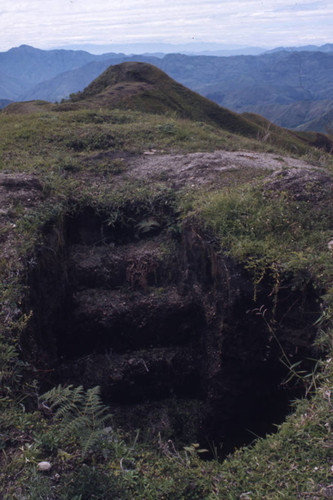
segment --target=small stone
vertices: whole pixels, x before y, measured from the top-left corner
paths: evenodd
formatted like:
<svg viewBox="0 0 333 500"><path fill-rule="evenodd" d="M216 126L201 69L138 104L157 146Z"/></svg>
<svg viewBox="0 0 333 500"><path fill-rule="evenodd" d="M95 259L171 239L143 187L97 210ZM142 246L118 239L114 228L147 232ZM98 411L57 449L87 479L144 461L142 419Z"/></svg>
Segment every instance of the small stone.
<svg viewBox="0 0 333 500"><path fill-rule="evenodd" d="M37 464L37 469L40 471L49 471L51 468L51 463L46 461L42 461Z"/></svg>
<svg viewBox="0 0 333 500"><path fill-rule="evenodd" d="M252 492L245 492L241 494L239 498L241 499L239 500L252 500L252 496L251 498Z"/></svg>

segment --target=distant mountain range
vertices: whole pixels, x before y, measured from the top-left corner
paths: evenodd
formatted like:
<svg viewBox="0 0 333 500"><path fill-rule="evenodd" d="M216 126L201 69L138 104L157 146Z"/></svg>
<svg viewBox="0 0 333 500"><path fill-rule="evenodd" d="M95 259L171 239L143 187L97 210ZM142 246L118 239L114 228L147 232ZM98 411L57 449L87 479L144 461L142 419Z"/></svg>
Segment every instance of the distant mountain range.
<svg viewBox="0 0 333 500"><path fill-rule="evenodd" d="M161 57L167 54L178 53L189 55L208 55L225 56L248 55L257 55L269 52L286 50L289 51L314 51L329 52L333 50L333 44L327 44L320 46L311 45L296 47L281 47L270 49L259 47L234 45L230 44L229 45L211 42L197 42L193 39L192 43L177 44L165 43L144 43L140 42L125 44L107 44L103 45L89 44L80 44L61 47L62 49L81 50L90 52L94 54L113 53L122 53L127 55L140 54Z"/></svg>
<svg viewBox="0 0 333 500"><path fill-rule="evenodd" d="M323 134L310 132L298 132L285 129L273 124L261 116L248 113L239 114L222 107L170 78L167 74L152 64L132 61L110 66L81 92L71 95L71 99L55 104L40 100L13 103L7 106L2 112L7 115L39 112L91 110L93 115L96 110L118 109L134 110L140 113L145 112L189 120L202 124L206 123L218 130L223 130L228 133L262 141L269 141L271 145L282 146L284 150L306 152L310 145L330 152L333 146L333 141ZM73 146L78 151L85 147L81 137L74 141ZM165 129L166 133L173 133L173 125L168 124Z"/></svg>
<svg viewBox="0 0 333 500"><path fill-rule="evenodd" d="M264 47L253 47L207 42L203 43L192 40L191 43L176 44L168 43L162 43L140 42L124 44L107 44L103 45L89 44L80 44L62 47L64 49L82 50L90 52L94 54L111 53L122 53L127 55L140 54L161 57L167 54L174 53L179 53L191 55L215 55L219 56L240 55L257 55L266 51Z"/></svg>
<svg viewBox="0 0 333 500"><path fill-rule="evenodd" d="M298 47L278 47L268 51L264 51L267 53L278 52L282 51L295 52L295 51L300 52L305 52L303 51L312 52L320 52L329 53L333 51L333 44L325 44L321 46L310 45Z"/></svg>
<svg viewBox="0 0 333 500"><path fill-rule="evenodd" d="M333 115L333 43L318 47L311 46L295 48L277 49L256 56L248 55L223 57L176 54L158 55L131 55L108 53L97 55L85 51L69 50L55 50L45 51L25 45L0 53L0 108L12 101L41 99L55 102L83 89L109 66L128 61L147 62L157 66L180 83L223 106L239 113L244 112L257 113L284 127L305 130L323 131L332 123Z"/></svg>

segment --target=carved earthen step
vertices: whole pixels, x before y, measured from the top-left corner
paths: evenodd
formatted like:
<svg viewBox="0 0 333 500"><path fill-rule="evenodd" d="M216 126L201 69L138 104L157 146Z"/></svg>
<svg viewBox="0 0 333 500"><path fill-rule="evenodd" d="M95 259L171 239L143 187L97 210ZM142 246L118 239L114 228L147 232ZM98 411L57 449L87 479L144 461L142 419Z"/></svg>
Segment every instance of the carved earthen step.
<svg viewBox="0 0 333 500"><path fill-rule="evenodd" d="M87 387L98 384L101 388L105 399L114 403L132 403L141 402L148 399L158 399L175 396L196 397L200 395L200 362L198 350L189 345L185 347L157 348L134 351L120 355L112 352L101 354L92 354L60 367L59 372L63 380L67 378L72 382L82 384Z"/></svg>
<svg viewBox="0 0 333 500"><path fill-rule="evenodd" d="M205 323L204 313L202 307L197 301L194 295L181 296L175 286L166 288L152 289L151 293L121 291L115 290L91 289L78 292L74 295L74 306L71 313L66 331L60 333L59 344L60 352L65 352L71 356L76 356L84 353L97 352L102 352L106 349L112 349L121 352L152 346L180 345L198 337Z"/></svg>
<svg viewBox="0 0 333 500"><path fill-rule="evenodd" d="M158 239L154 239L123 245L117 245L113 244L96 246L72 245L70 252L69 260L70 280L77 289L101 287L110 288L125 286L145 290L149 286L158 286L171 279L170 270L170 262L172 258Z"/></svg>

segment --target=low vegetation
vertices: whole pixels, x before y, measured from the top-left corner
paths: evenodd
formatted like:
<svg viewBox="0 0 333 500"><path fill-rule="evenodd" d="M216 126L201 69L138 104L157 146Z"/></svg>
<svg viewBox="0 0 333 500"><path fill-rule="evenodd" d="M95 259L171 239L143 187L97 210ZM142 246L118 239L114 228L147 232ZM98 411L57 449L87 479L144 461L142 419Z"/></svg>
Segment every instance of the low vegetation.
<svg viewBox="0 0 333 500"><path fill-rule="evenodd" d="M333 213L331 195L332 156L283 131L252 133L245 136L217 126L201 117L194 121L181 117L172 109L163 115L138 111L138 104L131 109L84 106L84 100L51 106L41 104L31 112L10 112L10 107L0 115L0 169L3 181L9 176L19 183L26 176L37 181L29 196L13 197L0 212L0 234L3 250L0 266L1 280L0 373L0 482L3 499L94 499L191 500L331 498L333 494L332 395L333 372L332 351L333 278L332 241ZM320 297L322 313L317 322L318 335L316 340L319 360L310 372L303 372L296 366L289 365L290 374L299 378L305 388L304 398L295 401L292 413L273 435L253 440L252 445L237 450L222 461L219 455L219 443L211 443L208 460L206 450L199 444L190 442L183 448L158 436L153 443L144 439L139 430L129 433L115 427L106 405L102 402L97 388L57 387L44 394L40 387L43 376L25 355L21 340L33 312L26 309L27 278L29 266L33 266L43 233L54 221L87 206L110 214L110 224L115 224L124 206L143 206L149 217L151 208L168 204L172 206L168 230L178 237L184 223L191 220L209 234L218 252L233 257L252 274L254 299L257 285L267 276L273 277L275 295L290 276L297 286L315 286ZM183 153L218 149L270 152L279 157L291 151L295 157L311 160L319 169L320 177L312 177L310 170L294 184L294 177L284 182L283 168L274 178L269 170L249 178L248 171L236 170L218 189L206 188L173 190L162 181L154 184L126 178L127 162L116 155L120 152L136 155L146 152ZM266 314L273 329L272 310ZM50 468L42 470L41 462L49 462Z"/></svg>

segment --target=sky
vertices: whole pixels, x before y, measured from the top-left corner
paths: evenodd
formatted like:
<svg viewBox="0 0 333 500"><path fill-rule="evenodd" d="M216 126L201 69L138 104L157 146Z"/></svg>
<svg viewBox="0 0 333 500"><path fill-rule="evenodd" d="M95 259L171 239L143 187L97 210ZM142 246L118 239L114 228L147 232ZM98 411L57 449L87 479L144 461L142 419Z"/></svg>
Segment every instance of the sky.
<svg viewBox="0 0 333 500"><path fill-rule="evenodd" d="M25 44L44 49L92 44L103 45L138 43L163 43L184 44L217 43L223 46L254 46L268 48L280 46L297 46L311 44L319 45L333 42L333 0L301 0L297 2L287 0L108 0L0 0L0 52Z"/></svg>

